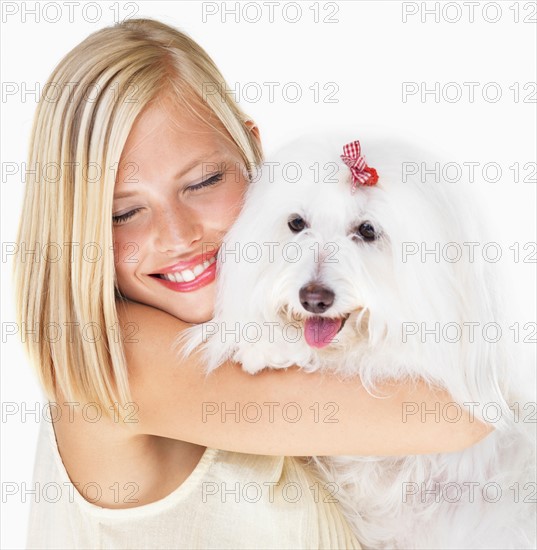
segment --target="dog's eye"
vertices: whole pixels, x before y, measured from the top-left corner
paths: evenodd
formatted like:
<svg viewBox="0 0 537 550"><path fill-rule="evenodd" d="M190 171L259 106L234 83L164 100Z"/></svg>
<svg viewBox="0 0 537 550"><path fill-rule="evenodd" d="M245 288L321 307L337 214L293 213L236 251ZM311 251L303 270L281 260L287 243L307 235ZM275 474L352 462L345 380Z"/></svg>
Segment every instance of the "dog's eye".
<svg viewBox="0 0 537 550"><path fill-rule="evenodd" d="M288 228L289 226L290 230L296 233L300 232L307 226L306 222L303 218L296 214L294 214L289 217L288 224Z"/></svg>
<svg viewBox="0 0 537 550"><path fill-rule="evenodd" d="M378 235L374 227L371 222L366 221L361 224L356 230L356 234L357 233L366 241L372 241L376 239Z"/></svg>

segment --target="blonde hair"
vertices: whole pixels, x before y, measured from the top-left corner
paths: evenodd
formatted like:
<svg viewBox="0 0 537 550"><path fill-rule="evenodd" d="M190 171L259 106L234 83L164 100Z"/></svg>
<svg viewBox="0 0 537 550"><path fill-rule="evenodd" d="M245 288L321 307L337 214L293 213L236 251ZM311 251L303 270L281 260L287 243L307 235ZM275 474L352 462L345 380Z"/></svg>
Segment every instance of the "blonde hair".
<svg viewBox="0 0 537 550"><path fill-rule="evenodd" d="M55 69L44 87L34 120L29 150L25 193L14 266L18 324L35 337L26 339L25 347L48 398L57 399L59 390L68 401L79 399L100 404L109 415L113 404L131 402L124 350L118 335L112 229L112 205L115 174L125 142L137 117L148 103L164 93L171 93L183 106L199 116L197 107L204 106L217 116L249 169L263 160L260 147L245 124L248 118L226 92L225 81L208 54L188 36L171 27L151 19L133 19L96 31L68 53ZM26 261L31 250L37 250L32 261ZM205 94L206 86L211 86L211 94Z"/></svg>

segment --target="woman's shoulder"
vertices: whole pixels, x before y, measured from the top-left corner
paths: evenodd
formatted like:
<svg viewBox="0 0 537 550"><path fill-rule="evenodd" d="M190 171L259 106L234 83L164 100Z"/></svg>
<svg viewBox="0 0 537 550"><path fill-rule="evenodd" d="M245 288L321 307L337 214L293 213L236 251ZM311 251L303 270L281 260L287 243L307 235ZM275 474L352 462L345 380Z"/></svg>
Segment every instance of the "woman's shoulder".
<svg viewBox="0 0 537 550"><path fill-rule="evenodd" d="M116 303L121 339L128 360L129 374L133 376L140 365L145 369L147 362L156 357L165 349L172 353L175 361L176 355L172 349L179 333L191 325L162 310L140 303L124 300L117 300Z"/></svg>
<svg viewBox="0 0 537 550"><path fill-rule="evenodd" d="M135 434L125 426L122 419L110 419L96 413L99 407L96 403L77 407L70 403L69 410L63 405L61 417L52 424L56 441L58 454L70 480L77 487L84 487L89 483L96 483L100 489L100 499L97 505L106 508L127 508L147 504L163 498L178 488L189 476L199 463L206 450L206 447L183 441L170 439L148 434ZM134 502L118 502L117 487L136 487L137 496Z"/></svg>

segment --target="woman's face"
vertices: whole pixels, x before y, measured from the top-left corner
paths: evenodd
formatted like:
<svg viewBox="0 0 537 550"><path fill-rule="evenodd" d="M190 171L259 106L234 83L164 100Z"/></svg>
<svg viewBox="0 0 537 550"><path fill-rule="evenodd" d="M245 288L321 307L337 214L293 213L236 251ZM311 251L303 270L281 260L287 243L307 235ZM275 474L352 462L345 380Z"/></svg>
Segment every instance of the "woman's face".
<svg viewBox="0 0 537 550"><path fill-rule="evenodd" d="M166 98L150 104L141 114L132 128L122 153L114 193L113 216L114 255L119 291L129 299L158 308L188 322L199 323L212 318L215 294L215 256L224 235L239 213L247 182L239 152L233 145L206 123ZM209 123L224 129L213 115Z"/></svg>

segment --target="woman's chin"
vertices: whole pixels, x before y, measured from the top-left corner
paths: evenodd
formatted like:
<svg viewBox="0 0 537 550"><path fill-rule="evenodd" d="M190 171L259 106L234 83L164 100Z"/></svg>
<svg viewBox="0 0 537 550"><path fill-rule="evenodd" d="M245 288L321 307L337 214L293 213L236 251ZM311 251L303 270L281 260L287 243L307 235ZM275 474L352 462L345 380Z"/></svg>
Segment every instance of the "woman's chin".
<svg viewBox="0 0 537 550"><path fill-rule="evenodd" d="M181 320L188 323L197 324L203 323L211 320L214 315L214 300L204 296L205 299L196 300L194 307L192 304L185 305L187 304L175 305L167 304L162 309Z"/></svg>
<svg viewBox="0 0 537 550"><path fill-rule="evenodd" d="M187 315L182 315L181 318L183 321L194 324L199 324L210 321L212 319L213 315L213 310L211 309L210 313L205 314Z"/></svg>

